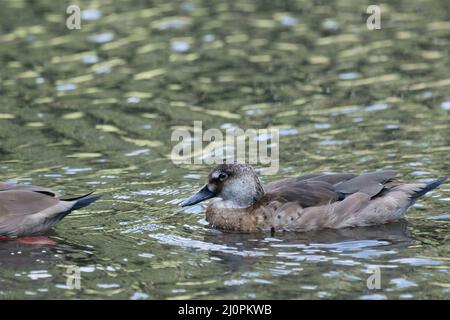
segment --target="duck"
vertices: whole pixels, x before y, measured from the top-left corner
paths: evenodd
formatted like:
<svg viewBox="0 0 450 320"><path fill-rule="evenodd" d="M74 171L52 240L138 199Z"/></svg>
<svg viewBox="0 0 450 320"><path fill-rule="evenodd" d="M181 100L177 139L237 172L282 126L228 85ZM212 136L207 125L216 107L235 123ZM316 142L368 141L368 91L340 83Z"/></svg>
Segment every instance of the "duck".
<svg viewBox="0 0 450 320"><path fill-rule="evenodd" d="M349 173L313 173L276 181L264 186L252 166L244 163L224 163L216 166L208 175L206 184L196 193L181 203L181 207L191 206L212 198L207 206L205 214L210 227L224 231L246 233L269 232L300 232L357 227L365 227L384 224L404 219L406 213L418 198L445 182L447 177L436 179L428 183L404 183L396 178L397 174L395 170L383 170L359 174Z"/></svg>
<svg viewBox="0 0 450 320"><path fill-rule="evenodd" d="M92 195L93 192L80 196L75 197L61 198L60 194L47 188L38 186L0 182L0 237L8 239L11 238L28 237L43 234L52 228L67 215L73 211L87 206L99 199L101 195Z"/></svg>

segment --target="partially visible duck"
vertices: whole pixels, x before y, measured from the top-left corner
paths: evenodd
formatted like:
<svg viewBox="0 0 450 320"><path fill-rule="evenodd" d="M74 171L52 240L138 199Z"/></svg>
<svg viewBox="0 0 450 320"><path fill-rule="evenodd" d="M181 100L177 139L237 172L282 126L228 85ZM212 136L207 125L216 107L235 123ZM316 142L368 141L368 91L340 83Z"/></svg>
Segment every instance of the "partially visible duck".
<svg viewBox="0 0 450 320"><path fill-rule="evenodd" d="M402 219L410 206L421 196L443 183L447 178L438 179L428 183L402 183L395 179L396 171L389 170L366 173L359 175L348 173L324 174L312 174L286 179L272 183L264 187L252 167L245 164L234 163L217 165L208 176L208 180L202 189L180 205L189 206L211 198L218 197L210 202L206 209L206 219L212 227L233 232L292 231L307 231L329 228L336 229L340 228L366 226L382 224Z"/></svg>
<svg viewBox="0 0 450 320"><path fill-rule="evenodd" d="M59 194L49 189L37 186L6 183L0 182L0 236L11 238L30 236L41 234L49 230L68 214L74 210L82 208L96 201L101 196L88 194L82 196L62 199Z"/></svg>

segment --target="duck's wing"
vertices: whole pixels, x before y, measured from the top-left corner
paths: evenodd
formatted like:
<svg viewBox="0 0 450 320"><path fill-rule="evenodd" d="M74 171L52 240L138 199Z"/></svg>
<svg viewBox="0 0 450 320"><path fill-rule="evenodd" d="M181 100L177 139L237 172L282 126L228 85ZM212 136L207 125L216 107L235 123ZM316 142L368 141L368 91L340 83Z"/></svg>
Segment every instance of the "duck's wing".
<svg viewBox="0 0 450 320"><path fill-rule="evenodd" d="M281 187L286 184L298 183L298 182L314 178L318 176L319 176L323 175L319 173L311 173L313 174L309 174L296 177L287 178L273 182L270 183L266 185L265 189L269 192L280 187Z"/></svg>
<svg viewBox="0 0 450 320"><path fill-rule="evenodd" d="M5 191L0 191L0 235L11 237L25 236L38 234L48 230L61 219L64 217L63 213L68 213L73 205L73 202L61 201L59 199L45 193L23 190L7 190Z"/></svg>
<svg viewBox="0 0 450 320"><path fill-rule="evenodd" d="M330 184L334 184L338 183L342 181L349 180L357 176L356 174L348 173L313 173L296 177L288 178L270 183L266 186L266 190L270 192L270 191L286 185L298 184L305 181L318 181L325 182Z"/></svg>
<svg viewBox="0 0 450 320"><path fill-rule="evenodd" d="M48 230L52 227L73 210L82 208L96 201L100 196L89 193L82 196L60 199L58 194L46 188L31 186L23 186L4 183L0 185L0 235L4 235L10 237L15 237L39 234Z"/></svg>
<svg viewBox="0 0 450 320"><path fill-rule="evenodd" d="M346 196L357 192L361 192L373 197L379 194L383 189L392 187L396 184L394 179L397 173L393 170L384 170L386 171L381 171L366 173L357 176L349 180L342 181L334 185L336 191Z"/></svg>
<svg viewBox="0 0 450 320"><path fill-rule="evenodd" d="M287 182L274 188L272 188L265 193L271 199L282 203L287 202L296 202L303 208L307 207L323 205L328 203L337 201L339 198L339 194L335 192L333 185L320 181L301 181L297 182Z"/></svg>
<svg viewBox="0 0 450 320"><path fill-rule="evenodd" d="M5 191L30 191L39 193L46 194L53 197L60 197L60 194L50 189L38 186L30 185L19 184L0 182L0 192Z"/></svg>
<svg viewBox="0 0 450 320"><path fill-rule="evenodd" d="M45 193L37 192L26 190L4 190L0 192L0 220L13 215L21 215L21 216L33 214L43 211L58 204L61 201L53 196Z"/></svg>
<svg viewBox="0 0 450 320"><path fill-rule="evenodd" d="M296 202L304 208L323 205L344 199L348 196L357 192L361 192L366 194L371 198L377 195L386 187L390 187L390 183L395 175L395 171L381 171L358 175L346 173L338 174L319 174L287 179L268 185L266 189L268 194L271 198L281 202Z"/></svg>

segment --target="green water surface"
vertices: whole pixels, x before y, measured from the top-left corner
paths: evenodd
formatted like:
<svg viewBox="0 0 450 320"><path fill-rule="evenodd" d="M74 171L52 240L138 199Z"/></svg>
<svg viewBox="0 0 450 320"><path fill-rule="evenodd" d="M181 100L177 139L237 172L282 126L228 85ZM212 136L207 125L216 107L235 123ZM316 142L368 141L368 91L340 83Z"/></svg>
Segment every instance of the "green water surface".
<svg viewBox="0 0 450 320"><path fill-rule="evenodd" d="M65 194L80 194L94 189L104 197L94 205L67 216L49 235L56 245L35 245L0 241L0 299L199 299L425 299L450 297L450 188L448 183L419 200L410 212L407 221L378 227L317 232L306 234L244 235L219 233L206 227L201 205L180 211L176 206L202 184L211 167L206 165L176 166L171 162L171 132L180 127L191 128L194 120L203 121L204 128L279 128L280 172L263 178L265 182L288 176L317 171L362 171L386 168L396 168L405 180L427 181L450 173L450 6L448 0L391 1L381 4L381 30L368 30L366 25L368 1L351 0L335 1L284 1L230 0L142 1L124 0L41 1L0 0L0 180L48 186ZM66 7L76 3L82 10L81 30L66 28ZM369 290L366 285L371 266L380 266L381 290ZM69 266L80 268L80 290L67 286Z"/></svg>

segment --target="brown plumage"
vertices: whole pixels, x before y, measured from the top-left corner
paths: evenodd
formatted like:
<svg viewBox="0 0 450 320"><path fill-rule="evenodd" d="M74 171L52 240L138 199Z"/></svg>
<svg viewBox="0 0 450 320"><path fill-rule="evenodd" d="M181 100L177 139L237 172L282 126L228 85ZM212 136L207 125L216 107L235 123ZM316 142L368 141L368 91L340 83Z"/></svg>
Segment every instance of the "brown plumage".
<svg viewBox="0 0 450 320"><path fill-rule="evenodd" d="M49 189L36 186L5 183L0 182L0 236L15 237L30 236L40 234L46 232L59 222L65 216L72 211L86 206L97 200L100 196L93 196L89 194L80 197L61 199L59 194Z"/></svg>
<svg viewBox="0 0 450 320"><path fill-rule="evenodd" d="M218 197L209 203L206 210L206 219L212 227L235 232L286 231L307 231L328 228L336 229L347 227L367 226L387 223L404 218L405 213L418 197L439 186L447 178L442 178L427 184L419 183L405 184L395 179L396 172L392 170L378 171L359 175L348 173L326 174L313 174L281 180L270 184L264 188L252 167L244 164L223 164L218 166L209 174L207 184L197 193L185 201L182 206L192 205L211 198Z"/></svg>

